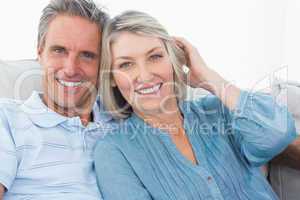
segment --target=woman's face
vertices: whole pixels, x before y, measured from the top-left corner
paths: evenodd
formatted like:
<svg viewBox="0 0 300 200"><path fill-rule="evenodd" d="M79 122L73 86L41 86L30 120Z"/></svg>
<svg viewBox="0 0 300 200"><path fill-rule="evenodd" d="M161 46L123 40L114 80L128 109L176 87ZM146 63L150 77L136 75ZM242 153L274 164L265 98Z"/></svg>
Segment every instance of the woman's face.
<svg viewBox="0 0 300 200"><path fill-rule="evenodd" d="M118 34L111 46L112 60L112 66L113 82L118 88L125 99L132 107L135 112L148 112L163 111L176 102L176 98L174 92L173 68L167 52L162 41L158 38L145 36L127 32L123 32Z"/></svg>

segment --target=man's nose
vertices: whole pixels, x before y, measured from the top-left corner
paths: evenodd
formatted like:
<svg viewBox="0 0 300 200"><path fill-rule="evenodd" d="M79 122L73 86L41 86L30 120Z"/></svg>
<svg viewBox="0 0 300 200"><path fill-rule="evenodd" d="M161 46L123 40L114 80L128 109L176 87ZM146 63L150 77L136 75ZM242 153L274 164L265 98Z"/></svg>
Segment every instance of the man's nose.
<svg viewBox="0 0 300 200"><path fill-rule="evenodd" d="M65 63L64 67L64 71L66 75L71 77L75 75L78 69L76 68L78 68L78 64L77 57L74 55L69 55L66 59L64 65Z"/></svg>

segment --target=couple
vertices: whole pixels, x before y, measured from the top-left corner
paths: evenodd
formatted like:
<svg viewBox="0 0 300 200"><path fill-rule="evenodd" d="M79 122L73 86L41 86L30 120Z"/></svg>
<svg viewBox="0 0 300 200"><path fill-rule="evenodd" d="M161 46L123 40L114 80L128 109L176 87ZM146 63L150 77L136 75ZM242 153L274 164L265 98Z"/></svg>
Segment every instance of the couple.
<svg viewBox="0 0 300 200"><path fill-rule="evenodd" d="M98 9L93 2L84 0L53 0L44 10L40 22L38 40L38 58L44 70L43 85L43 93L34 92L30 98L24 102L2 99L0 111L0 197L10 200L21 199L65 199L79 200L106 199L110 200L127 199L225 199L278 199L259 170L259 167L283 150L296 137L294 123L287 109L276 104L270 96L241 91L237 86L231 85L218 74L206 66L196 49L184 39L171 37L157 21L147 14L133 11L124 13L110 20L105 13ZM184 101L187 84L193 87L200 87L210 91L213 95L193 101ZM190 68L188 73L183 72L183 64ZM98 90L102 98L98 99Z"/></svg>

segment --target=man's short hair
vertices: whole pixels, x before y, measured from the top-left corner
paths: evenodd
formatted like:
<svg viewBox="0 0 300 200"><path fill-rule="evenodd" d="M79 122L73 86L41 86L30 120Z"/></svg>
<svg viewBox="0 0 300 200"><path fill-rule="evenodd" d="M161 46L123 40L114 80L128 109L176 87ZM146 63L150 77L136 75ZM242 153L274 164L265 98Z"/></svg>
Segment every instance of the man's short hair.
<svg viewBox="0 0 300 200"><path fill-rule="evenodd" d="M61 15L78 16L83 18L98 25L100 32L104 28L105 24L109 17L107 13L103 11L103 9L98 7L92 0L51 0L49 4L43 9L38 28L38 47L42 47L45 43L45 39L49 26L51 22L56 16Z"/></svg>

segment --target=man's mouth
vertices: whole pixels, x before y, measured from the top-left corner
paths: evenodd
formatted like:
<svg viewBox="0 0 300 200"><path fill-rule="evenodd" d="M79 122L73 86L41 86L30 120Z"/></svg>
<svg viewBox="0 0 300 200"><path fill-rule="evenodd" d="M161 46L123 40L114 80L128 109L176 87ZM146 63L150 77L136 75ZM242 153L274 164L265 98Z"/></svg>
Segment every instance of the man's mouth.
<svg viewBox="0 0 300 200"><path fill-rule="evenodd" d="M63 86L68 87L77 87L81 86L84 82L85 81L75 81L77 82L71 81L66 81L59 79L56 80Z"/></svg>
<svg viewBox="0 0 300 200"><path fill-rule="evenodd" d="M150 87L145 87L134 91L137 92L139 94L144 95L149 94L153 94L157 93L160 89L162 85L162 83L161 83L154 85Z"/></svg>

